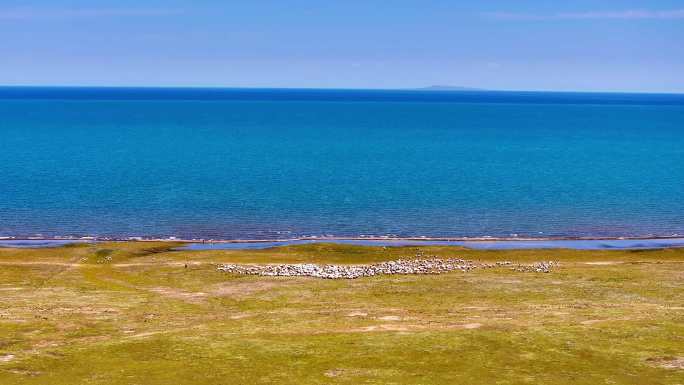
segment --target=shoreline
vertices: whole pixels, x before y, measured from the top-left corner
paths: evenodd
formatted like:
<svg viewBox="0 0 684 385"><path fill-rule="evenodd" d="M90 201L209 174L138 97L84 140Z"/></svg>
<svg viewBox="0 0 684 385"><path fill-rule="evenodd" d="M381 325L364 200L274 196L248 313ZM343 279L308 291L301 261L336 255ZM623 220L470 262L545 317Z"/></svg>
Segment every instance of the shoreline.
<svg viewBox="0 0 684 385"><path fill-rule="evenodd" d="M632 241L641 241L684 239L684 233L666 236L634 236L600 237L585 236L573 237L491 237L487 236L473 237L393 237L385 236L331 237L303 237L263 239L200 239L169 237L165 238L149 237L109 237L87 236L80 237L72 236L52 236L48 237L34 236L0 236L0 241L85 241L108 242L163 242L186 243L202 243L213 244L236 243L294 242L305 241L330 242L341 241L375 241L418 242L422 241L429 242L496 242L500 241L511 242L519 241L523 242L564 241L615 241L619 240Z"/></svg>

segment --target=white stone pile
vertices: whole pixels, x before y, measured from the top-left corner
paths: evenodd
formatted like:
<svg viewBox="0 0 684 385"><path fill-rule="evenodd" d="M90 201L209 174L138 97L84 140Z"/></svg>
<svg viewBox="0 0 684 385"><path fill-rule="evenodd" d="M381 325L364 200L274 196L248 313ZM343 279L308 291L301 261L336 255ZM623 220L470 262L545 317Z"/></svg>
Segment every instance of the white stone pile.
<svg viewBox="0 0 684 385"><path fill-rule="evenodd" d="M403 259L368 265L333 265L299 264L256 265L225 264L218 267L220 271L237 274L269 276L305 276L330 279L352 279L380 275L405 274L438 274L457 270L468 271L476 267L472 262L459 259L435 259Z"/></svg>
<svg viewBox="0 0 684 385"><path fill-rule="evenodd" d="M534 272L549 273L553 267L558 266L558 262L552 261L545 261L541 262L538 262L531 265L519 265L512 270L522 272Z"/></svg>
<svg viewBox="0 0 684 385"><path fill-rule="evenodd" d="M498 262L494 264L476 264L471 261L460 259L451 259L431 258L429 259L402 259L367 265L343 265L291 264L250 265L236 264L227 264L219 265L218 270L227 273L246 275L275 276L284 276L289 277L302 276L329 279L352 279L382 275L440 274L455 271L466 272L478 268L510 267L512 262ZM556 262L543 262L532 265L519 265L510 269L518 271L550 272L551 267L556 266Z"/></svg>

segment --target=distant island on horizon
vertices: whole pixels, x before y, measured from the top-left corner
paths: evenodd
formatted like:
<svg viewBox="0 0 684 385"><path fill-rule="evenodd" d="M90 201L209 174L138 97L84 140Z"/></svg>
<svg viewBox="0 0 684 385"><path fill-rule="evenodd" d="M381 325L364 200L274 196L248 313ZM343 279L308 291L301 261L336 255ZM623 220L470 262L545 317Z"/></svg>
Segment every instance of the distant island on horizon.
<svg viewBox="0 0 684 385"><path fill-rule="evenodd" d="M430 85L432 86L422 87L418 89L420 90L443 91L491 91L489 90L480 88L466 87L461 86L443 85Z"/></svg>

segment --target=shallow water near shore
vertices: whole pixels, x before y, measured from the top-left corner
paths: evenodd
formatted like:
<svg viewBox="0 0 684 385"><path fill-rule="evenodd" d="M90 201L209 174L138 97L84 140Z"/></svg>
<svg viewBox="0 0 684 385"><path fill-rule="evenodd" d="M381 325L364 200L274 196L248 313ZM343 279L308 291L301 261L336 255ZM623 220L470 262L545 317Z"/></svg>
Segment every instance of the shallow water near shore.
<svg viewBox="0 0 684 385"><path fill-rule="evenodd" d="M265 242L257 242L191 243L180 248L182 250L219 250L260 249L301 244L322 243L330 243L367 246L399 247L404 246L461 246L466 248L499 250L510 249L536 249L563 248L583 250L630 249L650 249L680 247L684 247L684 238L672 238L670 239L651 239L575 240L507 240L485 241L448 241L426 240L300 240Z"/></svg>
<svg viewBox="0 0 684 385"><path fill-rule="evenodd" d="M48 239L42 240L29 240L13 239L11 240L0 240L0 247L13 248L47 248L58 247L78 243L83 243L87 241L61 240L52 240Z"/></svg>
<svg viewBox="0 0 684 385"><path fill-rule="evenodd" d="M366 235L404 237L573 237L670 236L684 234L684 95L666 95L553 93L269 90L13 89L0 89L0 236L30 237L89 236L124 238L134 236L215 239L277 239L313 236L358 237Z"/></svg>
<svg viewBox="0 0 684 385"><path fill-rule="evenodd" d="M654 249L684 247L684 238L668 238L666 239L609 239L593 240L589 239L575 240L507 240L479 241L451 241L429 240L364 240L360 239L350 240L339 239L317 240L293 240L242 242L217 242L189 243L178 248L177 250L236 250L263 249L286 246L319 243L329 243L364 246L387 247L416 246L459 246L473 249L488 250L527 249L556 249L563 248L580 250L639 249ZM42 248L59 247L67 245L95 241L71 240L0 240L0 247L19 248Z"/></svg>

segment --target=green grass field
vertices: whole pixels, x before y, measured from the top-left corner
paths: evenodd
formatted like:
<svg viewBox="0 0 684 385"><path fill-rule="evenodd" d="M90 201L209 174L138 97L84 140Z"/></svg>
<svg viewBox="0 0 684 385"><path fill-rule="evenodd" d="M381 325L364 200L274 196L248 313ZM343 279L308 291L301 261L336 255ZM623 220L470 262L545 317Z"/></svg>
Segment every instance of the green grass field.
<svg viewBox="0 0 684 385"><path fill-rule="evenodd" d="M174 243L118 242L43 249L0 249L0 385L35 384L63 385L90 384L608 384L684 384L684 249L631 251L518 250L514 251L480 251L451 247L423 247L424 254L484 261L534 262L551 259L561 264L550 273L521 273L502 268L436 275L384 276L347 280L229 275L216 270L217 263L369 263L414 256L418 247L390 248L316 244L255 251L173 251Z"/></svg>

